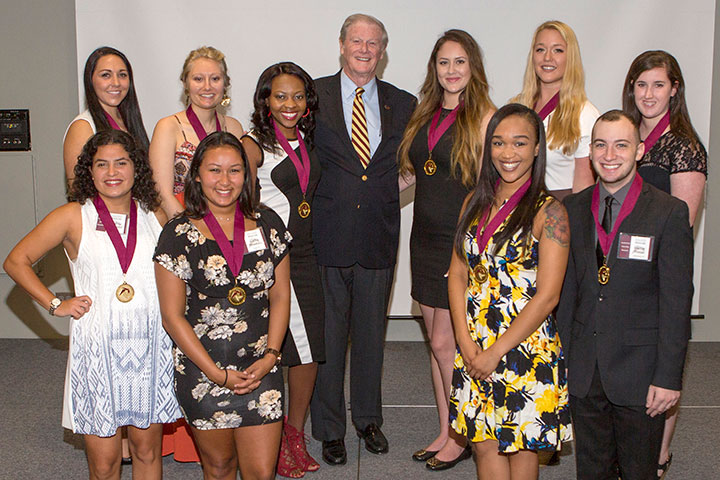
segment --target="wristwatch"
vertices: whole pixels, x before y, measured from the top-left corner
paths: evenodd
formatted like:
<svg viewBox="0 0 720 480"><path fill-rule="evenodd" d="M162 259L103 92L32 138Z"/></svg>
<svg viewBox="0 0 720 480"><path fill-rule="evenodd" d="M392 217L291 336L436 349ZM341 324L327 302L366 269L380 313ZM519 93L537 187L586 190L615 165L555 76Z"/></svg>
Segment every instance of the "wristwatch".
<svg viewBox="0 0 720 480"><path fill-rule="evenodd" d="M270 354L276 356L276 360L275 365L280 365L280 364L282 357L282 353L279 351L273 348L266 348L265 353L265 355Z"/></svg>
<svg viewBox="0 0 720 480"><path fill-rule="evenodd" d="M63 301L56 297L50 301L49 313L54 316L55 314L56 309L60 306L62 302Z"/></svg>

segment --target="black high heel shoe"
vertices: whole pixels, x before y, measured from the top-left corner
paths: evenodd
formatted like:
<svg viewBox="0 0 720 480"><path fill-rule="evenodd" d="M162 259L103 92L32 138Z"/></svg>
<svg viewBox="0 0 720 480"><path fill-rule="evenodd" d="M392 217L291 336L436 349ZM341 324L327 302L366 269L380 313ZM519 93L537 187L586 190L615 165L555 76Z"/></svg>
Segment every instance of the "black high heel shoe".
<svg viewBox="0 0 720 480"><path fill-rule="evenodd" d="M665 476L670 465L672 461L673 456L672 453L670 453L666 462L657 465L657 469L658 471L662 471L663 472L657 476L658 480L662 480Z"/></svg>

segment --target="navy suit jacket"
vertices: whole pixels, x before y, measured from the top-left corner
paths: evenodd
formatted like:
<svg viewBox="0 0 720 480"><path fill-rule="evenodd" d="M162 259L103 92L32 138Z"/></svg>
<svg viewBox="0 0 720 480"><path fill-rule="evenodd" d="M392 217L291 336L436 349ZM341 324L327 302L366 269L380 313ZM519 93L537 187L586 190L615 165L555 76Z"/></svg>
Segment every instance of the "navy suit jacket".
<svg viewBox="0 0 720 480"><path fill-rule="evenodd" d="M567 359L570 394L583 398L587 393L597 364L605 393L613 404L628 406L645 406L649 385L675 390L682 389L682 376L690 330L690 314L693 291L693 241L688 219L688 208L684 202L644 183L634 209L622 222L608 256L608 265L611 270L609 282L603 286L598 282L597 271L595 225L591 210L592 187L565 198L571 229L570 256L557 316L558 327ZM654 236L651 262L616 258L620 233Z"/></svg>
<svg viewBox="0 0 720 480"><path fill-rule="evenodd" d="M319 265L346 267L357 263L366 268L389 268L395 265L398 245L400 221L397 152L403 133L416 104L415 96L377 79L382 138L367 168L363 168L348 135L342 109L340 71L335 75L314 80L319 99L319 110L316 116L315 149L322 168L322 175L313 200L313 237Z"/></svg>

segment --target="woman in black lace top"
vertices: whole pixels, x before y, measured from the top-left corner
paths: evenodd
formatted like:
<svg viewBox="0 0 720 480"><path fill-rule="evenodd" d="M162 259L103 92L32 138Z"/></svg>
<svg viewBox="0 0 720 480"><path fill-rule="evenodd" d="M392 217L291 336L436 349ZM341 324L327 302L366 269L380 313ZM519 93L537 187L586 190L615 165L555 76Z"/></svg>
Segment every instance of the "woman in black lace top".
<svg viewBox="0 0 720 480"><path fill-rule="evenodd" d="M680 68L675 58L665 51L647 51L638 56L633 62L626 77L623 92L623 108L636 120L645 143L645 154L639 163L638 170L645 181L670 194L685 201L688 205L690 222L693 223L697 215L704 190L707 173L707 153L691 123L685 100L685 85ZM669 123L662 118L669 114ZM659 125L658 130L653 136L652 131ZM652 142L653 137L657 138L656 142Z"/></svg>
<svg viewBox="0 0 720 480"><path fill-rule="evenodd" d="M678 63L674 57L665 51L646 51L637 57L630 66L623 88L623 108L636 120L645 146L645 153L638 165L638 171L644 180L656 187L686 202L689 209L689 219L692 227L699 210L705 187L707 172L707 153L691 123L685 99L685 83ZM678 410L677 405L667 412L664 433L658 463L658 479L664 476L672 460L670 445L675 428Z"/></svg>

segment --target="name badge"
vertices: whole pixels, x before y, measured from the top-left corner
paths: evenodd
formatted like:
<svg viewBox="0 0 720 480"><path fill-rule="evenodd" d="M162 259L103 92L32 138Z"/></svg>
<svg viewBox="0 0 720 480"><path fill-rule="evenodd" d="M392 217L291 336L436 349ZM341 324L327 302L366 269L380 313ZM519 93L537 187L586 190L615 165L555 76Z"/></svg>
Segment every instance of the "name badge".
<svg viewBox="0 0 720 480"><path fill-rule="evenodd" d="M267 245L262 229L258 227L258 228L245 232L245 242L248 253L254 252L266 249Z"/></svg>
<svg viewBox="0 0 720 480"><path fill-rule="evenodd" d="M654 240L654 236L634 235L633 234L619 233L619 242L617 258L621 259L647 261L648 262L652 261L652 253Z"/></svg>
<svg viewBox="0 0 720 480"><path fill-rule="evenodd" d="M110 213L111 217L120 235L126 235L129 220L129 216L125 214L120 214ZM105 227L100 219L98 218L96 226L96 231L100 231L104 232L106 231Z"/></svg>

